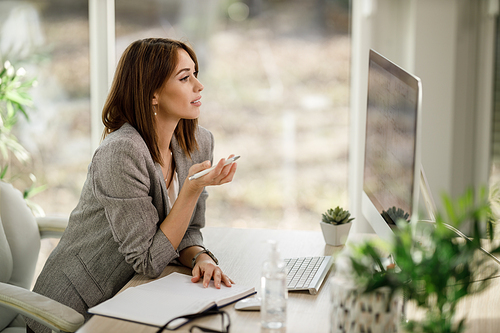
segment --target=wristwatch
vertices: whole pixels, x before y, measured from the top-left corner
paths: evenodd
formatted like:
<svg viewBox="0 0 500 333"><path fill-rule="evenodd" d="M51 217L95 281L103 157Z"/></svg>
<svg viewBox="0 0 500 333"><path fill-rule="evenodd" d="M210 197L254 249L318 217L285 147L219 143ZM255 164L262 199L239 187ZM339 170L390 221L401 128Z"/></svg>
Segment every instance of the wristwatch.
<svg viewBox="0 0 500 333"><path fill-rule="evenodd" d="M205 249L195 254L195 255L192 260L192 267L193 269L196 263L196 260L200 254L206 253L206 254L210 256L213 261L214 261L216 265L218 265L218 261L216 257L207 249Z"/></svg>

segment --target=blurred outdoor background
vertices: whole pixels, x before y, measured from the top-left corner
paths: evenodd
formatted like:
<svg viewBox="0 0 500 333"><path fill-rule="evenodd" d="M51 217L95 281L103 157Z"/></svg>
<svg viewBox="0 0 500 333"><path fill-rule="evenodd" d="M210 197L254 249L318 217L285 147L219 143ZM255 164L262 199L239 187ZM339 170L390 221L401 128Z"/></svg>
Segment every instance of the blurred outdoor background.
<svg viewBox="0 0 500 333"><path fill-rule="evenodd" d="M319 230L320 215L328 208L347 205L350 50L350 0L117 0L116 5L116 60L128 45L138 39L150 37L169 37L189 42L197 53L200 63L200 79L204 86L200 124L213 132L216 140L215 160L225 157L232 153L241 155L236 176L232 184L210 189L207 213L207 225L252 228L275 228ZM26 79L36 78L37 84L28 91L33 99L33 107L28 108L29 122L20 115L13 131L32 158L24 164L12 158L1 163L9 166L3 178L22 191L33 186L46 185L46 189L30 199L48 215L68 215L77 203L93 151L90 141L89 23L87 0L56 0L10 1L0 0L0 62L9 61L16 69L24 67Z"/></svg>

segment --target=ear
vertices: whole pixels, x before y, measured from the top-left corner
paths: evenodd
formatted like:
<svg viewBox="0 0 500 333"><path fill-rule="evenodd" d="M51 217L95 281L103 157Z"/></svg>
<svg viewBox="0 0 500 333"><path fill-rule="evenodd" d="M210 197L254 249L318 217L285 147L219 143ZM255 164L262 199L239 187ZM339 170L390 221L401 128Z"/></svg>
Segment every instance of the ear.
<svg viewBox="0 0 500 333"><path fill-rule="evenodd" d="M155 93L152 100L152 105L157 106L159 104L158 101L157 94Z"/></svg>

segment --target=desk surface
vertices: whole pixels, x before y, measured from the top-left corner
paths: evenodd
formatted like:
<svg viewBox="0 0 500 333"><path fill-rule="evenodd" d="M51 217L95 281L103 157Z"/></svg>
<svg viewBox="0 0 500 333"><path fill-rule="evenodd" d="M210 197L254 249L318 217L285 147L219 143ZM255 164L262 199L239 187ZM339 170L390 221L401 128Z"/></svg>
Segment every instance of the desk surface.
<svg viewBox="0 0 500 333"><path fill-rule="evenodd" d="M273 239L278 240L283 257L291 257L325 255L331 255L342 248L325 245L321 232L288 230L242 229L226 228L207 228L203 232L206 246L216 254L224 271L237 283L256 287L256 291L260 289L260 267L268 252L266 240ZM286 333L301 332L329 332L330 286L326 280L317 296L304 292L289 292ZM467 332L476 332L489 333L498 332L500 325L500 278L495 278L487 291L466 299L459 306L459 317L466 316ZM137 333L156 332L157 328L115 319L95 316L76 332L81 333L114 332L124 333L131 332ZM263 332L260 327L260 312L237 312L232 304L225 308L231 318L231 332ZM213 319L199 319L195 324L220 329L220 321ZM168 266L161 275L162 277L176 271L190 275L190 269L184 267ZM141 275L136 275L124 288L145 283L152 280ZM189 325L175 332L188 332Z"/></svg>
<svg viewBox="0 0 500 333"><path fill-rule="evenodd" d="M260 290L260 284L261 266L268 253L267 239L273 239L277 240L283 257L292 257L330 255L342 248L326 245L321 232L307 231L221 228L205 228L203 232L205 245L217 256L223 271L227 274L237 283L250 286L255 286L256 290ZM322 287L317 295L311 295L307 292L290 292L287 307L287 325L286 332L310 332L312 327L317 332L329 332L329 285L326 280ZM157 328L115 319L95 316L80 329L77 333L116 332L124 333L129 332L156 332ZM260 332L260 313L236 311L233 304L223 309L231 315L231 332ZM196 324L220 329L220 321L213 319L199 319ZM152 280L141 275L136 275L124 288L145 283ZM190 269L184 267L168 266L161 275L162 277L175 271L190 274ZM183 328L175 332L188 332L190 324Z"/></svg>

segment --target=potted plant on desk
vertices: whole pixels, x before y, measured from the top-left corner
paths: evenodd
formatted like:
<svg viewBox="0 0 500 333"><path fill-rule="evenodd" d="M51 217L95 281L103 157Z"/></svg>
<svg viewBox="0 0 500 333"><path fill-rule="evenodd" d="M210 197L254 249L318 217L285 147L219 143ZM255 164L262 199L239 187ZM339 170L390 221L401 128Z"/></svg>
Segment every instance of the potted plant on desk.
<svg viewBox="0 0 500 333"><path fill-rule="evenodd" d="M486 191L483 190L477 199L471 190L454 203L447 196L443 197L444 213L437 214L435 224L416 233L415 227L405 222L398 224L399 228L394 232L394 239L389 245L397 267L389 269L382 264L376 247L373 243L367 242L358 247L350 258L358 285L367 293L372 293L382 288L388 288L391 293L402 291L406 300L418 309L424 311L423 319L417 320L410 318L402 322L403 331L412 332L453 333L464 332L467 318L456 318L457 304L466 296L483 291L488 287L490 280L499 270L499 261L482 253L481 240L489 236L490 242L493 238L493 217ZM467 222L472 226L472 238L465 239L457 236L458 229ZM489 253L500 253L500 247L494 247Z"/></svg>
<svg viewBox="0 0 500 333"><path fill-rule="evenodd" d="M347 238L352 223L351 222L355 219L350 217L350 212L338 206L334 209L328 209L322 216L322 220L320 223L325 241L327 244L335 246L343 245Z"/></svg>

